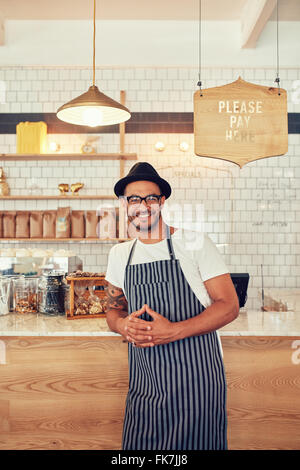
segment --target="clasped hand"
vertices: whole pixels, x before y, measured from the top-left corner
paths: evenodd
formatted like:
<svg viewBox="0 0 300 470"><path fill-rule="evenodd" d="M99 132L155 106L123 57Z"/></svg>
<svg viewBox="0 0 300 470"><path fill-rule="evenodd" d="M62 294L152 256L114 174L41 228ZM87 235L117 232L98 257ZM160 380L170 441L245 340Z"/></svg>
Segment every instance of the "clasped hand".
<svg viewBox="0 0 300 470"><path fill-rule="evenodd" d="M176 328L176 323L172 322L157 312L153 310L145 303L142 308L132 313L123 320L127 323L124 326L124 330L127 340L132 343L137 347L150 347L161 344L165 344L176 340L175 332ZM152 317L153 321L146 321L139 318L143 313L147 313Z"/></svg>

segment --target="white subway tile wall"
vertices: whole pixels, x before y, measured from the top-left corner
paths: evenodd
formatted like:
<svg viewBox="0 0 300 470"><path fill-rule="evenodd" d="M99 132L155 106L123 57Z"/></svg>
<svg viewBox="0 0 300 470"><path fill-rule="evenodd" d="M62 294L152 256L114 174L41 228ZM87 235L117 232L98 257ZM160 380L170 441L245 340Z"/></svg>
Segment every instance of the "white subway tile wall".
<svg viewBox="0 0 300 470"><path fill-rule="evenodd" d="M194 156L192 134L128 134L125 138L125 152L136 152L140 161L149 161L172 186L173 192L164 211L165 219L174 224L184 222L192 228L203 228L217 245L231 272L249 272L250 282L248 290L247 308L261 308L262 267L264 287L296 288L300 287L300 210L297 198L300 187L300 134L289 135L289 153L283 157L273 157L250 163L240 170L236 165L224 161ZM126 91L126 104L132 112L193 112L193 93L197 89L198 73L196 68L139 68L96 68L96 81L102 91L118 101L121 89ZM82 67L58 68L52 67L3 67L0 71L0 80L5 83L5 98L0 104L0 113L56 112L59 106L86 90L91 85L92 70ZM114 161L86 160L84 154L81 161L3 161L0 154L0 165L4 168L12 195L27 195L36 185L38 194L58 195L58 184L84 182L80 195L100 195L113 194L113 187L119 176L119 163ZM226 69L204 68L202 78L203 88L218 86L234 81L239 77L262 85L274 86L275 70L267 69L230 68ZM82 144L89 142L100 153L119 152L119 136L112 134L48 134L48 141L59 144L61 153L80 153ZM54 209L60 206L69 206L74 209L95 209L100 206L116 205L116 201L77 200L1 200L0 210L30 210ZM73 241L66 245L82 258L85 270L105 271L111 243L79 242ZM300 112L300 68L280 70L281 86L288 91L288 112ZM16 135L0 135L0 153L16 153ZM45 248L67 248L64 242L41 242ZM155 151L154 146L157 141L163 141L166 149L162 152ZM189 144L188 152L182 152L178 145L183 141ZM37 242L13 243L18 247L35 246ZM125 167L125 174L135 162L127 161ZM2 241L0 248L6 248L12 241Z"/></svg>

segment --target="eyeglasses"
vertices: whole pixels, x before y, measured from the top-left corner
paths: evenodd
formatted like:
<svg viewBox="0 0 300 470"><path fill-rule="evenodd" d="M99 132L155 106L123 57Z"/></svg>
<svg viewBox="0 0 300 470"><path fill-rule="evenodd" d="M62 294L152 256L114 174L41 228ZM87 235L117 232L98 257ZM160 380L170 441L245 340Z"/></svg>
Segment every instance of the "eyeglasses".
<svg viewBox="0 0 300 470"><path fill-rule="evenodd" d="M162 194L160 195L150 194L152 195L147 195L146 197L142 197L134 195L126 197L128 204L131 206L140 205L144 200L146 203L146 205L150 206L159 203L161 198L163 195Z"/></svg>

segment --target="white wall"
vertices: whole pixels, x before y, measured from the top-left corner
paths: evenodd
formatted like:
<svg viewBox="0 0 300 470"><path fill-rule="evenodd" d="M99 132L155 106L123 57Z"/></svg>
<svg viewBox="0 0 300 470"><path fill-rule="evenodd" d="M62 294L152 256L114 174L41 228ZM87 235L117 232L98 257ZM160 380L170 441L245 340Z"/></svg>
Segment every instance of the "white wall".
<svg viewBox="0 0 300 470"><path fill-rule="evenodd" d="M261 285L260 266L264 266L264 287L296 288L300 286L300 212L299 203L300 177L300 134L289 136L289 153L283 157L273 157L250 163L241 169L232 163L198 157L193 154L193 135L169 134L127 134L125 141L125 151L137 153L139 160L151 162L172 185L173 193L169 201L195 205L201 203L204 208L204 228L219 247L231 272L249 272L251 277L247 306L252 309L260 306L259 289ZM136 67L99 69L96 74L106 93L117 99L121 88L127 91L127 105L131 111L192 111L192 97L197 69L181 67ZM62 103L84 91L89 83L89 70L85 67L1 67L0 78L6 85L6 103L0 105L0 112L54 112ZM57 185L62 182L70 183L81 181L85 184L82 194L111 193L114 184L118 178L118 164L109 161L37 162L5 162L0 159L0 166L4 167L12 194L26 194L33 177L37 179L44 194L58 194ZM218 86L235 80L240 73L244 79L264 85L273 82L273 71L265 68L255 68L247 65L247 68L205 68L206 86ZM105 270L110 244L72 243L70 247L84 260L84 269L98 271ZM288 91L289 111L300 112L300 105L292 91L300 79L300 66L291 69L283 68L281 73L283 85ZM1 201L0 210L56 208L57 201ZM49 136L61 144L62 152L79 152L82 144L88 136L77 134ZM117 152L119 148L119 135L102 134L95 143L98 152ZM16 135L0 135L0 153L16 153ZM74 209L91 209L96 207L96 201L68 201ZM163 140L167 146L165 152L159 154L153 149L156 140ZM181 139L189 142L190 149L186 154L177 149ZM65 248L64 243L42 243L45 248ZM6 248L11 242L1 242L0 248ZM126 162L126 171L134 162ZM59 205L67 205L62 200ZM29 246L24 243L17 246Z"/></svg>
<svg viewBox="0 0 300 470"><path fill-rule="evenodd" d="M198 66L198 22L190 21L97 21L96 63L101 66ZM92 21L32 21L6 20L5 25L5 45L0 46L0 65L92 65ZM222 22L210 21L202 24L202 48L203 66L228 67L270 67L276 69L276 22L268 22L259 39L255 49L240 49L240 23L233 21ZM279 22L280 63L282 67L298 67L300 62L300 33L299 22Z"/></svg>

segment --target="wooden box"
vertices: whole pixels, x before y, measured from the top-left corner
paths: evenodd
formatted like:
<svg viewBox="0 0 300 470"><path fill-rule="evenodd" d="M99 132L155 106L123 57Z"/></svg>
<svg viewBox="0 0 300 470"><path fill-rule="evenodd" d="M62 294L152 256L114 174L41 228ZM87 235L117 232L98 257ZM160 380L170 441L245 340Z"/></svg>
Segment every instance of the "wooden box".
<svg viewBox="0 0 300 470"><path fill-rule="evenodd" d="M80 282L83 284L82 289L82 294L79 298L87 305L90 297L90 291L86 288L84 291L84 283L87 288L87 283L84 281L92 281L92 286L104 286L104 288L107 286L107 282L103 276L79 277L66 276L67 283L70 285L70 310L66 309L66 315L67 319L80 319L97 318L101 318L105 317L105 310L106 290L94 290L92 295L98 298L103 310L102 312L94 313L79 313L81 314L76 313L76 306L75 306L77 294L76 293L76 288ZM83 299L87 299L85 303ZM93 304L91 308L93 309Z"/></svg>

